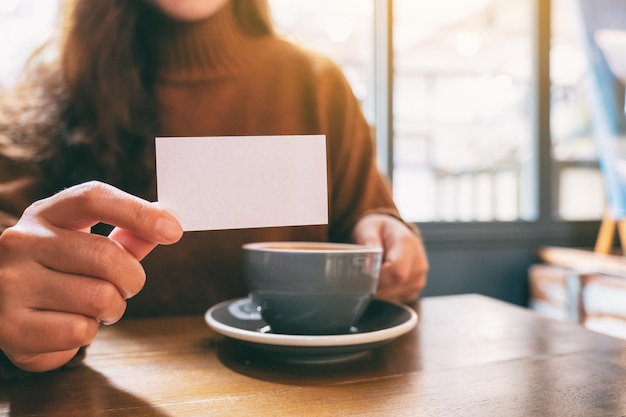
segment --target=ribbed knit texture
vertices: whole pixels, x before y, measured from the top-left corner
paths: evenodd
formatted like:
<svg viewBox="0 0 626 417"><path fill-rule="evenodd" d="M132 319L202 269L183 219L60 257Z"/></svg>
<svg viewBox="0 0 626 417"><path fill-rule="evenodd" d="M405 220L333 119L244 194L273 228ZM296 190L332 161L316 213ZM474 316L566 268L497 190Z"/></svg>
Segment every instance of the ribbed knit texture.
<svg viewBox="0 0 626 417"><path fill-rule="evenodd" d="M175 22L163 17L155 17L149 28L160 58L156 90L160 114L159 136L203 136L323 134L327 137L330 225L196 232L187 232L176 245L157 247L143 262L147 275L147 282L142 292L128 302L126 317L183 314L201 314L216 302L247 294L241 263L241 246L248 242L274 240L349 241L352 227L365 213L380 212L399 217L386 182L377 171L370 128L363 116L359 104L339 68L328 59L306 51L276 36L251 37L239 29L231 10L229 6L204 21L189 23ZM44 197L39 190L37 178L28 175L28 170L0 165L0 224L5 227L13 223L30 201ZM157 199L155 181L140 197L153 201Z"/></svg>

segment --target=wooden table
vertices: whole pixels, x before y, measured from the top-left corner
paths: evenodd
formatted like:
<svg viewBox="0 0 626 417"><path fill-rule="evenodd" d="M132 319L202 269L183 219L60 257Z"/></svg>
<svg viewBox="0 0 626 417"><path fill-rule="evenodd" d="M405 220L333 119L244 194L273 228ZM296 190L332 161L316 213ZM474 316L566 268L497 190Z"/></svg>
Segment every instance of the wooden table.
<svg viewBox="0 0 626 417"><path fill-rule="evenodd" d="M90 350L84 366L50 373L11 383L0 383L0 416L90 416L360 416L365 415L388 416L622 416L626 414L626 342L591 332L571 323L552 321L528 310L478 295L424 298L417 306L420 320L415 330L357 359L335 364L299 365L274 362L212 332L200 317L129 320L102 329Z"/></svg>

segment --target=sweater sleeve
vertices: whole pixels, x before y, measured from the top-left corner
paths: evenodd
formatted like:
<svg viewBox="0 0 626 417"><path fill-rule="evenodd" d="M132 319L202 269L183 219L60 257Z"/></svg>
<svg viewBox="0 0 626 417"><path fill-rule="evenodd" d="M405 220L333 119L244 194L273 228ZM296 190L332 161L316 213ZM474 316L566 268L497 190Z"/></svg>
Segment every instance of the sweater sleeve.
<svg viewBox="0 0 626 417"><path fill-rule="evenodd" d="M352 231L356 223L365 215L375 213L390 215L403 221L393 200L389 182L377 167L375 155L375 146L371 127L365 119L358 101L339 67L330 61L321 59L318 65L319 79L317 91L318 112L321 125L327 137L329 188L329 240L334 241L350 241ZM415 226L404 222L410 229L417 233Z"/></svg>

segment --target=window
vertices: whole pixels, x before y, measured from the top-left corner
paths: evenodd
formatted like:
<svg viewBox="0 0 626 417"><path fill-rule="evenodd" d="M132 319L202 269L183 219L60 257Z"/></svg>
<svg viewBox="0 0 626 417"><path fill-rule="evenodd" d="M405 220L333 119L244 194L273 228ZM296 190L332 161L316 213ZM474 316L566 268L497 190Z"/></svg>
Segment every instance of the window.
<svg viewBox="0 0 626 417"><path fill-rule="evenodd" d="M531 220L535 218L531 181L533 165L530 156L532 145L531 113L532 103L532 3L526 0L396 0L394 14L395 73L393 187L399 208L408 219L421 222L434 221L458 221Z"/></svg>
<svg viewBox="0 0 626 417"><path fill-rule="evenodd" d="M34 50L50 37L57 20L59 7L62 0L1 0L0 5L0 47L0 89L11 86L30 55Z"/></svg>
<svg viewBox="0 0 626 417"><path fill-rule="evenodd" d="M327 0L307 6L285 0L271 0L278 27L307 46L330 55L343 67L364 105L366 113L373 124L392 123L391 137L378 136L378 140L390 140L393 154L386 169L393 182L394 196L403 215L409 220L417 222L487 222L548 220L597 220L604 212L604 194L589 122L585 86L586 65L582 54L573 0L552 0L552 39L539 38L539 43L551 41L549 85L551 132L538 130L536 111L540 98L535 93L538 78L549 76L537 72L539 54L535 37L541 31L537 8L550 6L550 2L521 0L392 0L393 72L393 113L388 121L377 119L373 102L375 88L367 78L375 69L372 60L375 42L369 36L385 36L385 31L375 32L376 20L385 19L383 11L389 2L384 0L332 2ZM551 134L551 145L541 150L551 166L539 176L538 134L543 136ZM549 181L550 202L548 212L540 213L540 184ZM344 26L343 33L355 32L342 39L332 38L329 21Z"/></svg>
<svg viewBox="0 0 626 417"><path fill-rule="evenodd" d="M550 76L552 86L551 95L550 119L555 181L554 198L555 208L559 218L566 220L584 220L601 218L605 209L605 199L602 179L598 166L598 157L592 133L589 105L588 76L588 67L583 49L580 23L575 6L575 0L552 0L552 34Z"/></svg>
<svg viewBox="0 0 626 417"><path fill-rule="evenodd" d="M393 151L381 166L392 178L394 195L402 213L408 220L423 223L456 223L536 221L547 214L541 210L541 190L549 181L549 216L557 220L587 220L600 218L604 209L604 197L590 125L586 99L586 66L581 49L573 0L437 0L325 0L302 2L269 0L278 31L297 42L330 56L342 67L364 109L367 118L374 127L390 125L390 129L378 135L379 147ZM6 40L0 44L0 88L10 86L32 50L50 35L62 0L3 0L0 5L0 35ZM536 73L537 8L551 4L552 23L549 80L549 117L551 132L537 131L536 77L548 76ZM388 33L393 35L392 83L375 71L385 56L375 49L385 42ZM392 84L390 114L377 114L377 94ZM539 136L551 134L551 144L537 152ZM385 11L392 10L391 32L384 31ZM546 157L551 167L537 174Z"/></svg>
<svg viewBox="0 0 626 417"><path fill-rule="evenodd" d="M374 39L374 0L322 0L302 2L294 2L290 0L270 0L273 18L279 33L295 42L332 58L342 69L361 104L368 120L373 124L375 118L374 99L374 56L372 47Z"/></svg>

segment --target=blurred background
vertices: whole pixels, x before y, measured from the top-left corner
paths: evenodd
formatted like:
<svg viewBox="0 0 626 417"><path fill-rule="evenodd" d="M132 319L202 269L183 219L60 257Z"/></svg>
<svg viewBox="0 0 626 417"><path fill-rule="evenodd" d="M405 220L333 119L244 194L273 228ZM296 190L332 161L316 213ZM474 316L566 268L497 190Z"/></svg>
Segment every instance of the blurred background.
<svg viewBox="0 0 626 417"><path fill-rule="evenodd" d="M529 303L528 269L536 260L538 247L549 245L572 247L592 247L606 206L603 185L590 125L587 84L588 71L581 40L580 20L573 0L269 0L280 33L295 42L330 56L343 68L376 134L379 167L391 178L394 196L404 217L421 227L432 266L425 295L477 292L523 305ZM0 88L10 88L33 49L49 37L58 20L60 0L1 0L0 11Z"/></svg>

